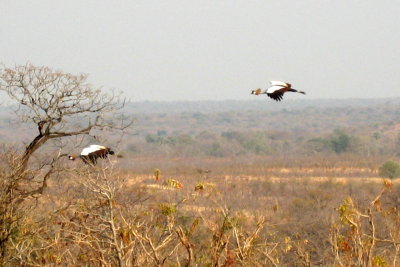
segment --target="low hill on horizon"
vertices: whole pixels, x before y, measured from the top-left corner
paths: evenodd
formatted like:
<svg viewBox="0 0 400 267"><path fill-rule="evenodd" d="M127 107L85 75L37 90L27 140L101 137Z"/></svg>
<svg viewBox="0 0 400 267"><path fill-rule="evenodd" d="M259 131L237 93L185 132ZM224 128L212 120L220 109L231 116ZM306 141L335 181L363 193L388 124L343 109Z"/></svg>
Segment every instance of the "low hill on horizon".
<svg viewBox="0 0 400 267"><path fill-rule="evenodd" d="M136 113L146 112L153 113L170 112L168 113L191 112L219 112L256 110L265 111L277 111L285 109L288 110L310 108L341 108L350 107L354 108L369 107L374 107L382 105L398 105L400 108L400 98L384 98L374 99L370 98L344 99L290 99L290 97L286 97L283 101L277 102L265 96L258 96L253 100L234 100L212 101L167 101L163 102L155 101L131 101L127 103L127 110Z"/></svg>

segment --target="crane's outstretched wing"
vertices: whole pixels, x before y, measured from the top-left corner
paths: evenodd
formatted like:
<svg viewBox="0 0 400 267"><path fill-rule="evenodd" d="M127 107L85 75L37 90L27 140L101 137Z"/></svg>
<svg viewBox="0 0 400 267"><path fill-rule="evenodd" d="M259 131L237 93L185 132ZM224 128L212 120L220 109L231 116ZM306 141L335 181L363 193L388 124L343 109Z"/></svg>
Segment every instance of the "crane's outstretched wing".
<svg viewBox="0 0 400 267"><path fill-rule="evenodd" d="M281 101L283 97L283 95L286 91L291 90L287 87L282 85L274 85L270 87L266 90L267 95L271 98L277 101Z"/></svg>
<svg viewBox="0 0 400 267"><path fill-rule="evenodd" d="M277 91L273 93L267 93L268 96L273 99L277 101L281 101L283 97L283 95L284 93Z"/></svg>
<svg viewBox="0 0 400 267"><path fill-rule="evenodd" d="M90 146L83 149L81 153L82 156L86 156L89 155L89 154L99 150L105 149L106 147L99 145L90 145Z"/></svg>
<svg viewBox="0 0 400 267"><path fill-rule="evenodd" d="M291 84L289 83L278 81L270 81L270 84L273 86L280 86L284 87L291 88Z"/></svg>

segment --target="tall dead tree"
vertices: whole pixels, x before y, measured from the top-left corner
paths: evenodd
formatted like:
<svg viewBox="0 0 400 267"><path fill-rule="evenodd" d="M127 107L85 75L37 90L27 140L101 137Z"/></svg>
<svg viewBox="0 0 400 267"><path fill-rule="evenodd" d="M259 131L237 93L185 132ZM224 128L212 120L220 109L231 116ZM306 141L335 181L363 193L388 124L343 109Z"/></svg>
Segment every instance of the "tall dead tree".
<svg viewBox="0 0 400 267"><path fill-rule="evenodd" d="M14 220L15 216L11 214L17 210L16 206L27 197L42 193L48 178L53 170L53 163L58 159L55 155L46 174L41 176L42 181L32 183L32 173L29 167L29 162L33 154L49 140L71 136L88 135L95 129L124 129L130 125L122 120L118 126L114 116L112 120L106 120L124 107L124 100L118 95L111 93L105 93L87 82L87 75L82 74L76 75L65 73L46 67L38 67L31 64L27 64L10 68L0 66L0 88L17 106L15 111L17 116L22 122L34 124L37 128L36 134L31 141L20 154L13 161L13 165L7 174L3 174L2 181L1 197L0 240L1 257L4 258L4 244L10 236L10 225Z"/></svg>

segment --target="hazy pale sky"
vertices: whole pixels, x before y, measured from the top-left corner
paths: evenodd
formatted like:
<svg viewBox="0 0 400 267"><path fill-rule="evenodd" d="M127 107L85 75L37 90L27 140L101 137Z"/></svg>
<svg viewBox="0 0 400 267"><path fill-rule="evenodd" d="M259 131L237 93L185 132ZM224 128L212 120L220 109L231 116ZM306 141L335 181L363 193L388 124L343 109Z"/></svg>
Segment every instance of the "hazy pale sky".
<svg viewBox="0 0 400 267"><path fill-rule="evenodd" d="M256 99L249 91L258 87L266 88L269 80L280 80L291 82L295 88L307 91L307 96L293 94L284 98L400 97L400 1L378 0L353 1L349 0L259 1L218 1L212 0L134 1L69 0L65 1L43 0L28 1L2 0L0 4L0 62L10 66L30 62L36 65L44 65L72 73L88 73L93 84L107 88L122 89L130 100L165 100Z"/></svg>

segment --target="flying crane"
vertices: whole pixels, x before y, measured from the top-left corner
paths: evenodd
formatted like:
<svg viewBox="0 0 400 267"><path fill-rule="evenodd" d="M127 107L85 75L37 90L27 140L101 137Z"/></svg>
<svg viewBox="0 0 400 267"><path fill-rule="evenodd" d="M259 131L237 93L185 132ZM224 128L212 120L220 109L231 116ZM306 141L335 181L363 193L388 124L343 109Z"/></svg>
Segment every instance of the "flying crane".
<svg viewBox="0 0 400 267"><path fill-rule="evenodd" d="M271 86L268 88L263 92L260 88L253 90L252 90L251 94L257 95L264 94L277 101L281 101L285 92L295 92L300 93L305 95L306 93L303 91L299 91L290 87L293 86L289 83L278 81L270 81Z"/></svg>
<svg viewBox="0 0 400 267"><path fill-rule="evenodd" d="M78 156L74 155L70 155L67 157L71 160L74 160L79 157L85 164L89 164L96 165L97 163L97 159L99 158L103 158L103 159L108 157L108 155L114 155L114 151L113 151L109 148L105 146L97 145L90 145L82 150L80 155Z"/></svg>

